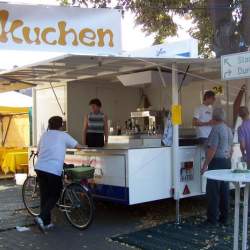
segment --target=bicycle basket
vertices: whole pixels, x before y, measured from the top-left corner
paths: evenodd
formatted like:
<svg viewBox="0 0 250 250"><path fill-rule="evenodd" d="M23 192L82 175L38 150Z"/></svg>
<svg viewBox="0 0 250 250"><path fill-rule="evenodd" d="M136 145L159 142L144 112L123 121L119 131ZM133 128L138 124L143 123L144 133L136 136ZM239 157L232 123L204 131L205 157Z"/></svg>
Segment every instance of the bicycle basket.
<svg viewBox="0 0 250 250"><path fill-rule="evenodd" d="M82 167L69 168L65 170L65 172L68 178L74 181L79 181L83 179L90 179L94 177L94 174L95 168L87 166L80 166Z"/></svg>

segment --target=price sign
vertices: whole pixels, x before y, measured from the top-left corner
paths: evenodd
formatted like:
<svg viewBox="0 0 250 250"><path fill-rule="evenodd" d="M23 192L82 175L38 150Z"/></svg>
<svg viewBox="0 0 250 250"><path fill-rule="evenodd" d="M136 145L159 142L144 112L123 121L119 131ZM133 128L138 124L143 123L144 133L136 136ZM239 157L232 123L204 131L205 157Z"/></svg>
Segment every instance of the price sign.
<svg viewBox="0 0 250 250"><path fill-rule="evenodd" d="M172 108L172 121L173 125L181 125L182 123L182 110L180 105L173 105Z"/></svg>
<svg viewBox="0 0 250 250"><path fill-rule="evenodd" d="M218 86L214 86L212 89L216 95L223 95L223 86L219 85Z"/></svg>

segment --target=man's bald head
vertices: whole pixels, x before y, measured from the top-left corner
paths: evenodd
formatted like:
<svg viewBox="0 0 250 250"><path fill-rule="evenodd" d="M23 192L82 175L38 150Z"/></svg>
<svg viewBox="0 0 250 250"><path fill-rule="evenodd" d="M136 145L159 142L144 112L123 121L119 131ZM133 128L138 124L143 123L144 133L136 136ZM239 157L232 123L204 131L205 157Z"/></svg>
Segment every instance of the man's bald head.
<svg viewBox="0 0 250 250"><path fill-rule="evenodd" d="M243 119L245 119L249 117L249 111L247 107L245 106L241 106L239 110L239 116Z"/></svg>

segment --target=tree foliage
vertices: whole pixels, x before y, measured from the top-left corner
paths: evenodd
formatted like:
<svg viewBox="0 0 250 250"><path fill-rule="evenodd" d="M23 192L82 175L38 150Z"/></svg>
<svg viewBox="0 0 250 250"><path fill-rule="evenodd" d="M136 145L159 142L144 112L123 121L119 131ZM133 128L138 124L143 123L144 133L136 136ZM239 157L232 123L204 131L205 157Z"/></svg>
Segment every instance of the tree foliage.
<svg viewBox="0 0 250 250"><path fill-rule="evenodd" d="M199 40L199 52L206 57L211 56L211 52L213 49L213 41L215 30L208 6L208 2L214 0L119 0L115 1L109 0L59 0L61 4L68 5L68 4L79 5L83 7L106 8L111 7L116 8L120 8L124 11L131 11L135 16L136 24L141 25L143 30L147 35L154 34L155 38L155 44L162 43L166 37L177 35L178 29L178 25L173 18L176 14L184 17L189 16L193 21L193 27L190 28L189 32L191 36ZM229 7L236 10L235 13L240 16L240 7L241 1L249 1L247 0L226 0L231 5Z"/></svg>

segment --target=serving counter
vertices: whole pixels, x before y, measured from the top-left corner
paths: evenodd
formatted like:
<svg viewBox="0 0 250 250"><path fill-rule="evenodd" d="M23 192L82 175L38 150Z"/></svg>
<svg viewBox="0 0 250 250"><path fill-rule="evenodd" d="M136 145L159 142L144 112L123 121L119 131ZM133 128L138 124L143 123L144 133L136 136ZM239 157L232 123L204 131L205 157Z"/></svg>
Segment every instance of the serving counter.
<svg viewBox="0 0 250 250"><path fill-rule="evenodd" d="M171 147L141 146L116 144L101 148L90 149L90 148L77 151L69 151L65 159L66 163L76 165L74 166L89 165L95 167L95 173L94 178L91 182L91 188L93 193L96 197L129 205L169 198L173 196L172 169ZM202 194L201 186L200 166L201 152L200 147L194 146L180 147L180 154L181 168L180 166L181 181L182 197L187 197ZM188 185L188 190L185 186Z"/></svg>
<svg viewBox="0 0 250 250"><path fill-rule="evenodd" d="M161 145L162 135L123 135L121 136L110 136L109 138L109 142L110 142L112 146L113 144L117 145L124 145L124 144L133 146L137 146L156 147L160 147ZM179 142L180 146L192 146L200 144L196 136L189 136L185 135L187 136L182 136L179 138Z"/></svg>
<svg viewBox="0 0 250 250"><path fill-rule="evenodd" d="M103 148L88 148L80 150L68 150L66 154L65 162L76 166L89 165L95 168L94 179L89 181L89 185L94 196L98 198L128 205L130 205L169 198L173 197L174 192L173 181L172 148L159 146L148 145L114 144L110 144ZM197 145L179 146L179 167L178 171L180 180L178 186L180 194L180 198L183 198L205 194L206 180L201 175L200 170L205 157L204 148ZM239 144L235 144L234 148L234 152L231 163L236 164L240 154ZM30 160L29 168L30 174L32 174L33 164Z"/></svg>

